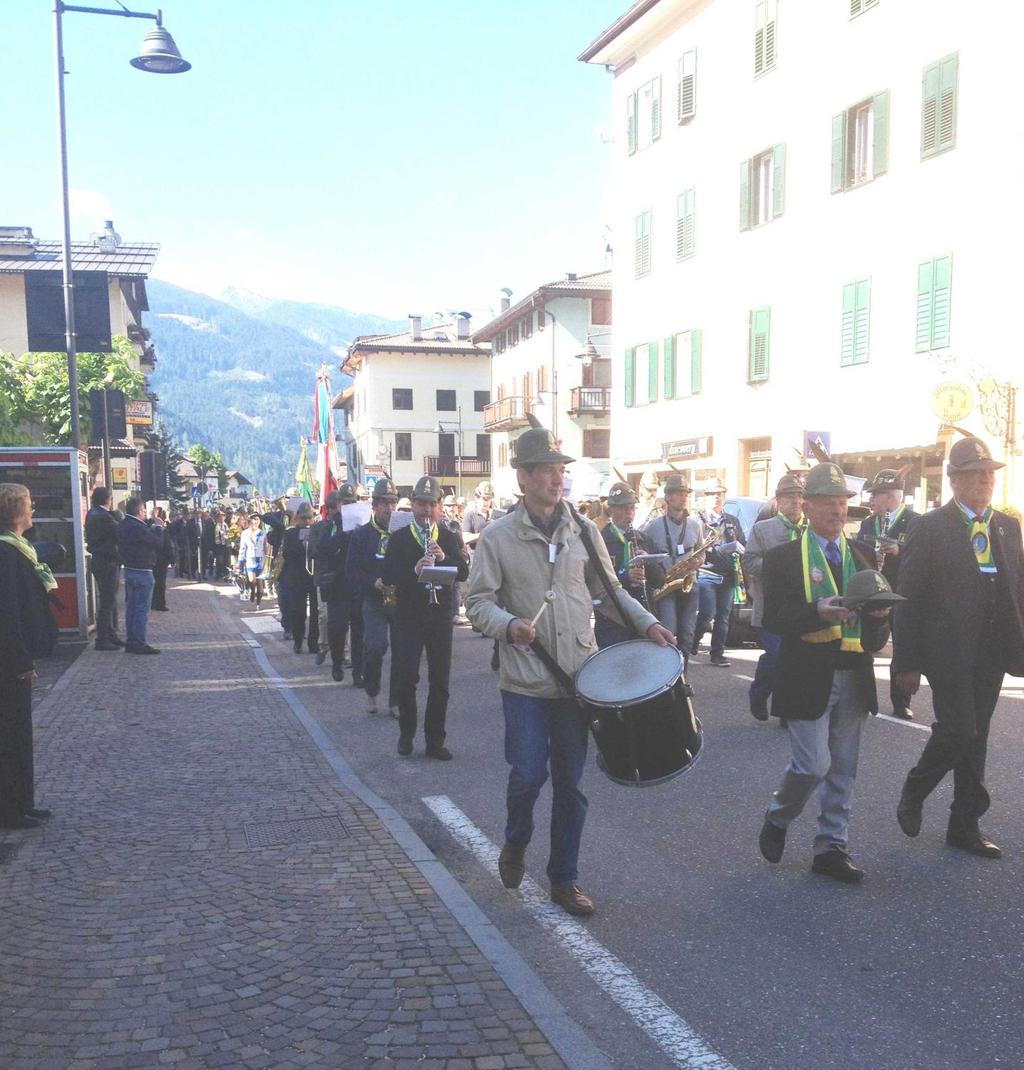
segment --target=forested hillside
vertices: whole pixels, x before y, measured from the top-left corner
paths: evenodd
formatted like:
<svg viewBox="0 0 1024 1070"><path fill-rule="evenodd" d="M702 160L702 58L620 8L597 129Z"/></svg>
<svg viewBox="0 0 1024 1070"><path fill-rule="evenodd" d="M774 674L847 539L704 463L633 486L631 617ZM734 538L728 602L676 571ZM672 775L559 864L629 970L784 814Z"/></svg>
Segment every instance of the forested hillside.
<svg viewBox="0 0 1024 1070"><path fill-rule="evenodd" d="M293 480L300 436L310 434L316 373L321 361L328 364L335 394L347 383L338 371L339 353L355 334L394 329L394 322L324 306L268 301L246 294L256 316L222 301L150 278L147 284L151 311L144 318L157 350L158 362L150 383L159 397L159 417L184 449L197 442L221 453L229 470L239 469L266 495L281 493ZM289 319L289 327L273 321L273 308ZM342 323L351 324L352 336L344 337L339 330Z"/></svg>

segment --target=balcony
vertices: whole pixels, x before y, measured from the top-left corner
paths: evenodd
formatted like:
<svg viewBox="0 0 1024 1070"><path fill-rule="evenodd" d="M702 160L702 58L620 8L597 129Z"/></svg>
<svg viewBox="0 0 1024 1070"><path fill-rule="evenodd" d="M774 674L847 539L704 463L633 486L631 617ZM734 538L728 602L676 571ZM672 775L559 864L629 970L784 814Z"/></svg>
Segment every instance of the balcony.
<svg viewBox="0 0 1024 1070"><path fill-rule="evenodd" d="M611 399L611 389L607 387L584 387L573 387L571 391L569 413L571 415L604 415L610 411Z"/></svg>
<svg viewBox="0 0 1024 1070"><path fill-rule="evenodd" d="M484 429L489 432L496 431L511 431L528 425L527 415L533 412L534 401L532 397L511 396L490 403L484 407Z"/></svg>
<svg viewBox="0 0 1024 1070"><path fill-rule="evenodd" d="M474 457L461 457L461 470L459 464L460 459L455 456L424 456L424 474L437 477L458 478L461 472L461 476L468 478L473 477L489 477L491 473L491 460Z"/></svg>

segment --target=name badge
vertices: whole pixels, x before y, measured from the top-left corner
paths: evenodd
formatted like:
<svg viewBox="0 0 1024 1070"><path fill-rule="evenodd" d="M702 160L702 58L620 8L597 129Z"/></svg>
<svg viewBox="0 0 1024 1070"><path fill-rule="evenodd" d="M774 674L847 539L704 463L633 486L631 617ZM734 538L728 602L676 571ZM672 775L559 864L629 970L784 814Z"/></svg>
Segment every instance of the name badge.
<svg viewBox="0 0 1024 1070"><path fill-rule="evenodd" d="M684 544L677 544L676 551L677 555L685 555L688 551Z"/></svg>
<svg viewBox="0 0 1024 1070"><path fill-rule="evenodd" d="M548 558L549 556L549 564L554 565L556 560L557 552L557 546L553 543L549 543Z"/></svg>

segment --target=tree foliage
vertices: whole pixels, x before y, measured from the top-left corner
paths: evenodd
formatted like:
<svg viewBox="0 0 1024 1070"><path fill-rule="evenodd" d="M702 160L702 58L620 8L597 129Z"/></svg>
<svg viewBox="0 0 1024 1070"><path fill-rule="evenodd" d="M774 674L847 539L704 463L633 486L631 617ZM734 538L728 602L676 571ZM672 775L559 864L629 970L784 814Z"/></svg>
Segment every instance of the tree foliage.
<svg viewBox="0 0 1024 1070"><path fill-rule="evenodd" d="M66 445L70 438L70 394L66 354L57 352L26 353L20 357L0 353L0 444L22 444L42 438L47 444ZM87 440L90 430L90 389L115 388L123 391L127 400L139 400L145 396L146 385L144 377L135 367L136 359L132 343L124 336L115 336L111 353L77 353L78 388L81 434L83 441Z"/></svg>
<svg viewBox="0 0 1024 1070"><path fill-rule="evenodd" d="M156 424L153 430L153 437L155 441L155 448L163 452L166 458L168 498L171 503L182 505L187 503L190 498L187 482L178 470L178 466L184 459L180 446L173 438L162 422Z"/></svg>
<svg viewBox="0 0 1024 1070"><path fill-rule="evenodd" d="M189 447L186 456L199 469L202 479L211 473L216 473L218 480L218 490L222 494L226 491L227 483L227 477L226 468L220 453L212 450L202 444L196 443Z"/></svg>

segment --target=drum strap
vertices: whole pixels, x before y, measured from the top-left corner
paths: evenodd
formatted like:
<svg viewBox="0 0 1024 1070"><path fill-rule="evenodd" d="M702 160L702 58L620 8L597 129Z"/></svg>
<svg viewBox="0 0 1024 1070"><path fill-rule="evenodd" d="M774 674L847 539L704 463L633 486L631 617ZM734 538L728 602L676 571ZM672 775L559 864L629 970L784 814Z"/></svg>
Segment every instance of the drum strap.
<svg viewBox="0 0 1024 1070"><path fill-rule="evenodd" d="M530 644L530 648L537 655L545 666L552 674L561 687L567 691L571 696L578 697L573 680L561 667L554 658L541 643L538 638Z"/></svg>

